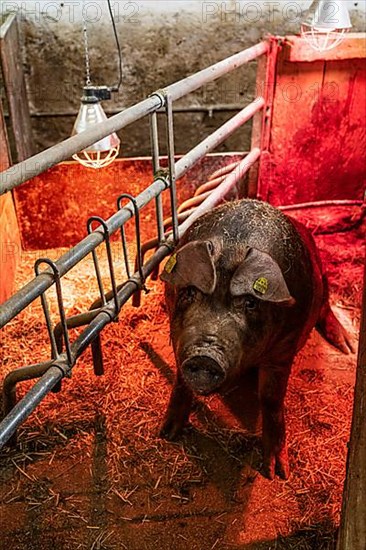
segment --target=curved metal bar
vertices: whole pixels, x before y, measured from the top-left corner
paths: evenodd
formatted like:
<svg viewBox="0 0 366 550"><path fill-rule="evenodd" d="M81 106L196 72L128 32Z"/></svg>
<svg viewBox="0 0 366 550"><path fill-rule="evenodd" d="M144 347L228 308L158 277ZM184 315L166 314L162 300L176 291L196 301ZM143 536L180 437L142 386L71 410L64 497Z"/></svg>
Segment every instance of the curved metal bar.
<svg viewBox="0 0 366 550"><path fill-rule="evenodd" d="M50 339L51 349L51 356L54 360L59 356L57 342L54 335L52 327L52 323L47 299L44 291L40 296L43 312L45 317L48 334ZM39 268L38 270L39 264L39 259L34 266L35 273L37 277L40 275Z"/></svg>
<svg viewBox="0 0 366 550"><path fill-rule="evenodd" d="M42 400L62 379L67 374L68 370L67 359L57 358L50 366L47 370L26 395L14 406L10 412L0 423L0 450L4 445L15 433L18 426L26 419Z"/></svg>
<svg viewBox="0 0 366 550"><path fill-rule="evenodd" d="M94 247L91 252L92 252L92 256L95 270L97 279L100 296L103 306L106 305L105 294L102 278L100 270L99 263L96 251L96 247ZM87 220L87 227L88 235L91 235L93 233L98 233L98 231L93 231L92 227L92 223L95 219L92 217ZM103 238L102 243L105 239L105 234L106 233L102 232Z"/></svg>
<svg viewBox="0 0 366 550"><path fill-rule="evenodd" d="M3 409L5 418L9 414L16 405L16 385L20 382L41 377L48 369L53 364L53 360L47 362L19 368L7 374L3 382L2 394L3 396ZM12 447L16 446L17 440L17 435L15 431L8 441L8 445ZM55 385L52 391L55 391L56 386Z"/></svg>
<svg viewBox="0 0 366 550"><path fill-rule="evenodd" d="M3 395L3 407L5 416L12 410L16 403L16 385L20 382L37 378L43 375L52 364L54 360L51 360L46 362L40 363L34 365L18 368L8 373L4 378L2 391Z"/></svg>
<svg viewBox="0 0 366 550"><path fill-rule="evenodd" d="M90 234L93 222L98 222L102 226L104 234L106 246L107 256L109 268L111 283L115 306L115 311L117 316L118 310L117 285L116 284L111 246L110 241L110 232L106 221L102 218L98 216L93 216L88 219L87 225L89 234ZM100 289L103 288L101 277L100 278L100 282L101 284ZM96 258L96 251L94 250L94 254ZM103 292L104 301L105 299L104 290ZM98 265L98 271L99 269L99 263ZM106 302L105 300L104 306ZM99 275L100 277L100 270Z"/></svg>
<svg viewBox="0 0 366 550"><path fill-rule="evenodd" d="M67 359L71 367L73 362L72 357L69 338L68 333L67 325L66 316L63 303L61 283L61 279L59 270L56 264L51 260L47 258L39 258L35 263L35 271L38 276L40 274L39 269L40 265L44 263L52 268L55 283L60 317L63 331L63 335L65 343ZM51 331L52 336L51 339L55 344L55 340L52 329Z"/></svg>
<svg viewBox="0 0 366 550"><path fill-rule="evenodd" d="M197 188L193 196L195 197L201 195L207 191L210 191L218 186L225 179L226 175L221 176L214 179L210 177L207 182L206 182ZM182 206L181 204L179 211L181 211L182 210Z"/></svg>
<svg viewBox="0 0 366 550"><path fill-rule="evenodd" d="M180 224L188 218L196 209L196 207L195 207L183 212L178 213L178 220L179 224ZM164 219L164 231L166 232L168 229L172 224L172 219L171 217ZM167 233L165 233L166 238L167 237Z"/></svg>
<svg viewBox="0 0 366 550"><path fill-rule="evenodd" d="M351 206L366 206L366 196L364 201L360 200L352 200L347 199L335 200L325 200L303 203L294 204L290 205L280 205L276 207L283 211L306 209L321 207Z"/></svg>
<svg viewBox="0 0 366 550"><path fill-rule="evenodd" d="M195 208L200 204L208 197L209 197L212 191L213 190L208 190L204 192L191 198L186 201L179 207L178 212L179 214L183 213L186 209Z"/></svg>
<svg viewBox="0 0 366 550"><path fill-rule="evenodd" d="M119 211L122 207L122 200L126 199L130 201L134 209L136 241L137 251L136 257L137 261L137 271L139 272L141 288L144 288L145 284L145 277L143 273L142 264L141 244L140 221L140 215L138 205L135 197L127 193L124 193L119 196L117 200L117 207Z"/></svg>
<svg viewBox="0 0 366 550"><path fill-rule="evenodd" d="M95 318L99 311L94 308L92 310L84 313L78 314L74 316L67 318L67 329L76 328L87 325L91 320ZM61 321L55 325L53 332L57 347L58 353L61 354L62 352L62 342L63 344L62 335L63 330ZM107 301L113 296L111 296L108 298L106 294ZM97 307L100 308L102 304ZM100 302L100 298L98 301Z"/></svg>

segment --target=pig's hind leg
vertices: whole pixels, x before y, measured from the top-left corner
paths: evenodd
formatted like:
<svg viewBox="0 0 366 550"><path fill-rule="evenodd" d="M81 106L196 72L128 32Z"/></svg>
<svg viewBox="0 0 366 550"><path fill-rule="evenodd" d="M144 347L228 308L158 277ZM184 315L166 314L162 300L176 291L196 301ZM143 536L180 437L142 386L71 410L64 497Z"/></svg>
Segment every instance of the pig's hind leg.
<svg viewBox="0 0 366 550"><path fill-rule="evenodd" d="M165 417L160 432L160 436L168 440L173 440L179 437L188 421L192 406L193 394L184 382L179 370L173 387Z"/></svg>
<svg viewBox="0 0 366 550"><path fill-rule="evenodd" d="M259 369L259 391L262 413L262 436L264 455L263 465L264 467L264 475L270 479L274 479L276 473L283 479L287 479L289 475L289 467L286 440L286 434L284 412L284 400L286 392L288 379L290 372L290 367L282 365L276 367L272 366Z"/></svg>
<svg viewBox="0 0 366 550"><path fill-rule="evenodd" d="M320 315L316 325L318 331L327 341L345 354L349 354L350 351L354 353L354 348L350 337L348 333L338 320L332 310L329 303L329 290L327 277L323 274L323 300Z"/></svg>

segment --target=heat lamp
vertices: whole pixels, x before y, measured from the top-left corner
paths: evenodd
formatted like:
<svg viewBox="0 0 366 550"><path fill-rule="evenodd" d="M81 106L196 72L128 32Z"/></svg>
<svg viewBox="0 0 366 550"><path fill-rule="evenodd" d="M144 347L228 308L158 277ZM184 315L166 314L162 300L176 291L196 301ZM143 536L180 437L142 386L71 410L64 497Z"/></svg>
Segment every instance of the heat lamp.
<svg viewBox="0 0 366 550"><path fill-rule="evenodd" d="M336 47L345 39L347 31L352 27L349 12L345 0L314 0L305 14L301 24L301 34L314 50L321 52L330 50Z"/></svg>
<svg viewBox="0 0 366 550"><path fill-rule="evenodd" d="M111 90L105 86L94 86L88 85L83 88L83 95L81 99L81 104L78 115L73 128L72 135L78 134L103 121L108 119L101 105L101 100L111 99ZM115 132L90 146L72 157L85 167L97 169L105 167L111 164L118 155L120 146L120 140Z"/></svg>
<svg viewBox="0 0 366 550"><path fill-rule="evenodd" d="M122 59L121 50L110 0L107 1L112 23L119 56L119 81L117 85L112 87L104 86L94 86L91 81L89 47L88 42L87 23L85 17L83 20L83 26L85 57L85 70L86 78L81 99L81 105L72 132L72 136L79 134L93 127L94 125L107 120L107 118L100 101L110 100L113 92L118 92L122 82ZM118 157L120 146L120 140L116 133L112 133L72 157L85 167L99 169L109 165Z"/></svg>

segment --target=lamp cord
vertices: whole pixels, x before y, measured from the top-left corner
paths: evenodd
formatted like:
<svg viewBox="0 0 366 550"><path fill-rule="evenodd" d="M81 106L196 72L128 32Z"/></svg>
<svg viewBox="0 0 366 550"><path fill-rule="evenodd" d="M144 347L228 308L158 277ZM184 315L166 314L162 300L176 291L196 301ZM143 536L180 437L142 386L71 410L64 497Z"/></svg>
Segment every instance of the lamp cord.
<svg viewBox="0 0 366 550"><path fill-rule="evenodd" d="M119 89L122 83L122 53L117 31L113 12L110 0L107 0L110 15L112 23L114 34L118 52L119 62L119 80L117 85L112 87L113 92L114 91L119 91Z"/></svg>
<svg viewBox="0 0 366 550"><path fill-rule="evenodd" d="M122 83L122 53L117 31L113 12L110 0L107 0L110 15L117 47L119 60L119 79L118 84L111 87L112 91L118 91ZM86 86L91 86L90 68L90 64L89 47L87 29L87 22L85 17L83 17L83 31L84 39L85 61ZM84 5L86 1L84 0Z"/></svg>
<svg viewBox="0 0 366 550"><path fill-rule="evenodd" d="M85 64L86 86L90 86L91 84L90 71L90 66L89 47L88 42L87 27L87 23L85 17L83 17L83 32L84 38L85 60ZM85 0L84 0L84 4L85 4Z"/></svg>

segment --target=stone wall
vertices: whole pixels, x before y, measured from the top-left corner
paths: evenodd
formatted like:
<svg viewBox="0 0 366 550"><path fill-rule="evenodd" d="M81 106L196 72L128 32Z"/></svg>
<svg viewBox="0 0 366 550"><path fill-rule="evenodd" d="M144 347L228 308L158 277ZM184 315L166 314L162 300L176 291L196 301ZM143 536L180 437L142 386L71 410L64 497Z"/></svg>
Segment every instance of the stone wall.
<svg viewBox="0 0 366 550"><path fill-rule="evenodd" d="M139 101L155 90L180 79L257 42L268 33L283 35L299 32L300 11L309 6L309 1L288 2L284 1L172 1L112 1L123 54L123 82L120 92L104 105L106 112L116 112ZM70 135L77 112L85 74L82 26L83 14L88 24L92 83L112 85L118 81L118 58L106 1L79 1L2 2L2 13L18 9L23 41L23 55L36 149L42 150L64 139ZM255 62L185 98L174 106L182 110L175 115L177 153L183 153L231 116L238 105L245 106L255 95L256 62ZM148 122L144 120L121 132L123 155L128 156L146 155L150 153ZM250 124L222 144L222 151L247 150L250 144ZM365 2L347 1L355 31L365 29Z"/></svg>

